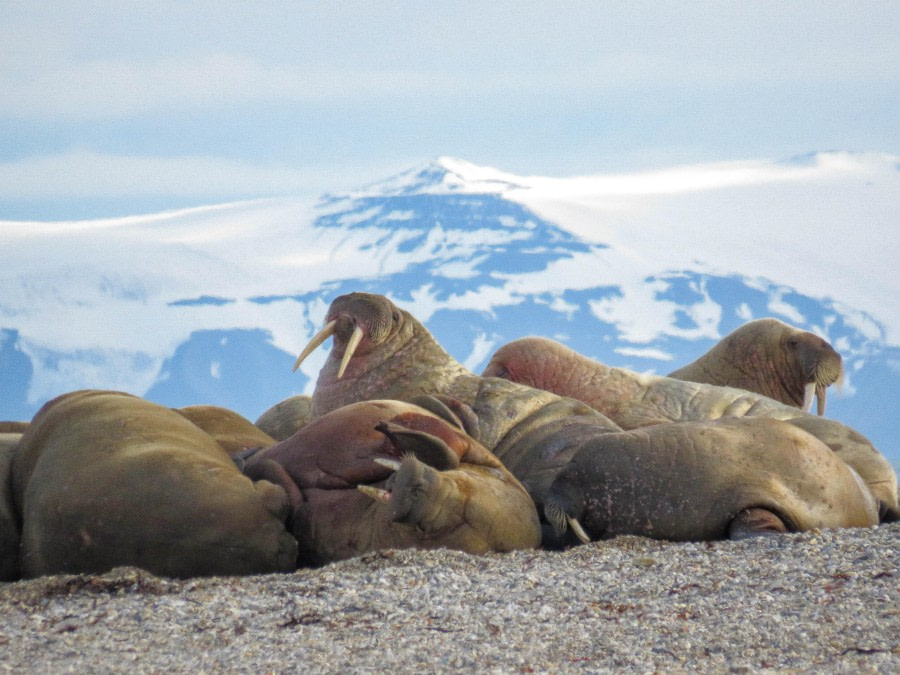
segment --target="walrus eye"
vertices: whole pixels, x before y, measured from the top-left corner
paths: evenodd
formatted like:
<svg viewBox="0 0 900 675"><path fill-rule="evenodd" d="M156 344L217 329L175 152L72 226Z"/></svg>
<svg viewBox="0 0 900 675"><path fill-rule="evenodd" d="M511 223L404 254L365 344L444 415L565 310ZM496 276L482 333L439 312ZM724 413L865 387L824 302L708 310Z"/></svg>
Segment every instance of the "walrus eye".
<svg viewBox="0 0 900 675"><path fill-rule="evenodd" d="M796 349L797 348L799 344L799 340L796 338L789 338L786 343L788 347L792 349Z"/></svg>
<svg viewBox="0 0 900 675"><path fill-rule="evenodd" d="M400 321L400 314L398 311L394 310L393 312L392 310L392 319L393 323L399 323Z"/></svg>

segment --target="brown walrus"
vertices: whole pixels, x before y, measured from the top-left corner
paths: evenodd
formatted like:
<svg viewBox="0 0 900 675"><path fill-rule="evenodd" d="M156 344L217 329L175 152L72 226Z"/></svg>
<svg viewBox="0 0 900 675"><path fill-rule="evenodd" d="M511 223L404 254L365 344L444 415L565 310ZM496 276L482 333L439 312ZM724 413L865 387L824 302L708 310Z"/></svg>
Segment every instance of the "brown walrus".
<svg viewBox="0 0 900 675"><path fill-rule="evenodd" d="M262 413L253 424L280 442L286 439L310 422L311 411L311 397L307 395L294 395L277 403Z"/></svg>
<svg viewBox="0 0 900 675"><path fill-rule="evenodd" d="M545 338L529 337L512 341L495 352L484 372L486 376L500 377L578 399L599 410L626 430L670 422L703 421L729 417L762 417L785 420L815 436L824 443L842 460L860 474L879 504L880 517L884 522L900 519L896 474L887 459L862 435L837 421L816 416L760 395L737 389L637 373L625 369L609 367L582 355L556 341Z"/></svg>
<svg viewBox="0 0 900 675"><path fill-rule="evenodd" d="M575 454L588 444L602 443L602 436L622 429L600 412L576 401L494 377L476 377L447 355L421 323L382 296L355 292L334 299L326 317L326 326L298 358L298 362L331 335L334 346L319 375L313 399L314 416L351 402L384 396L403 398L424 394L437 395L466 421L466 428L499 457L528 490L542 512L546 491ZM669 379L683 387L708 388L705 420L713 409L719 414L770 410L774 415L803 416L847 430L833 421L813 417L772 400L742 392ZM672 421L661 412L631 405L641 426ZM545 544L560 543L545 527ZM652 403L666 406L665 392L657 392L659 400ZM634 389L633 374L622 383ZM676 400L673 405L679 407L692 402ZM624 390L610 396L629 395L634 392ZM721 391L734 393L723 402Z"/></svg>
<svg viewBox="0 0 900 675"><path fill-rule="evenodd" d="M251 448L263 448L275 445L277 441L240 414L223 407L211 405L193 405L174 410L185 417L213 438L228 454L233 456L238 455Z"/></svg>
<svg viewBox="0 0 900 675"><path fill-rule="evenodd" d="M13 457L22 435L21 433L5 432L0 432L0 581L9 581L18 579L20 534L19 519L14 507L14 502L11 489L11 474Z"/></svg>
<svg viewBox="0 0 900 675"><path fill-rule="evenodd" d="M536 508L525 489L490 452L447 420L455 420L448 410L446 420L417 405L395 401L376 400L352 404L323 415L272 448L258 452L246 460L245 474L280 482L291 496L293 511L290 527L300 543L300 563L317 565L383 548L450 548L475 553L537 547L540 543L541 531Z"/></svg>
<svg viewBox="0 0 900 675"><path fill-rule="evenodd" d="M702 540L743 537L768 532L802 531L817 528L865 527L879 523L876 501L862 480L821 441L789 423L759 416L699 422L670 423L610 434L584 445L555 479L545 499L545 514L561 533L572 523L578 537L597 539L625 533L674 540Z"/></svg>
<svg viewBox="0 0 900 675"><path fill-rule="evenodd" d="M22 519L20 571L25 578L47 574L98 572L122 565L139 566L156 574L179 577L288 571L296 568L297 543L283 526L288 501L283 489L265 481L255 483L241 474L227 453L206 433L174 411L122 392L87 390L61 395L43 406L23 436L12 464L12 487L15 506Z"/></svg>
<svg viewBox="0 0 900 675"><path fill-rule="evenodd" d="M764 318L749 322L731 332L703 355L691 363L670 373L669 377L690 381L739 388L760 394L810 412L814 395L817 400L817 414L823 416L826 406L826 391L828 386L842 379L843 369L842 358L826 340L810 332L804 331L774 318Z"/></svg>

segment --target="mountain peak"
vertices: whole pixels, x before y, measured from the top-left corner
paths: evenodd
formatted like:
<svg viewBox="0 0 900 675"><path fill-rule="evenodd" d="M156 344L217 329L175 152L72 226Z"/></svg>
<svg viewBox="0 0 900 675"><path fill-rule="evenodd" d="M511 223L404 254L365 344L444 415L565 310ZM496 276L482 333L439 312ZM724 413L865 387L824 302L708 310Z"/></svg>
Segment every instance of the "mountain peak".
<svg viewBox="0 0 900 675"><path fill-rule="evenodd" d="M417 194L449 194L458 193L481 194L497 194L524 186L521 179L517 176L488 167L484 167L459 159L443 156L380 181L367 185L351 196L391 196Z"/></svg>

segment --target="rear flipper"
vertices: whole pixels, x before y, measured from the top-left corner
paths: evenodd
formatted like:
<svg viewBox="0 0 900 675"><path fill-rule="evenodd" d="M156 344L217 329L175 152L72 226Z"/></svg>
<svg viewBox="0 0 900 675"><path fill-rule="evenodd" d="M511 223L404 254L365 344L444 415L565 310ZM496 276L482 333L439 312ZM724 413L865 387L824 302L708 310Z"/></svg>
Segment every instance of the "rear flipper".
<svg viewBox="0 0 900 675"><path fill-rule="evenodd" d="M292 532L292 523L294 514L304 501L301 491L282 465L271 459L262 458L247 464L242 472L255 483L257 490L266 495L275 493L265 488L265 482L281 488L286 495L285 506L276 515L284 521L288 530ZM275 513L275 503L269 510Z"/></svg>
<svg viewBox="0 0 900 675"><path fill-rule="evenodd" d="M763 508L753 507L740 512L731 522L728 532L728 539L739 540L754 537L785 533L789 531L782 519L771 511Z"/></svg>

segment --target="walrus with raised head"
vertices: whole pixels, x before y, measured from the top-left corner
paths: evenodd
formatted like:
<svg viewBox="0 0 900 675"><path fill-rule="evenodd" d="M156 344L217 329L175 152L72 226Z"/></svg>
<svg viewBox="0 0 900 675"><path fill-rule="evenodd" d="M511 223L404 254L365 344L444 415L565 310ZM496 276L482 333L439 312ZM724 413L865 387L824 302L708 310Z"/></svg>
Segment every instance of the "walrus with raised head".
<svg viewBox="0 0 900 675"><path fill-rule="evenodd" d="M762 318L747 323L731 332L696 360L670 373L669 377L689 381L744 389L810 412L814 396L817 400L817 414L825 414L827 387L843 378L842 357L826 340L810 332L802 330L774 318Z"/></svg>
<svg viewBox="0 0 900 675"><path fill-rule="evenodd" d="M525 489L491 453L464 432L455 416L436 402L431 405L443 411L442 417L417 405L397 401L375 400L346 405L317 418L277 445L248 457L244 471L249 476L277 482L286 488L292 502L291 528L300 543L300 563L317 565L385 548L449 548L475 553L530 548L540 545L541 531L535 506Z"/></svg>
<svg viewBox="0 0 900 675"><path fill-rule="evenodd" d="M180 414L140 398L119 392L87 390L64 394L43 405L22 437L13 459L11 483L15 507L22 520L20 570L24 577L63 573L101 572L120 565L136 565L156 574L179 577L260 573L292 570L296 568L297 542L285 529L284 520L289 505L283 489L263 480L255 483L242 474L216 441Z"/></svg>

